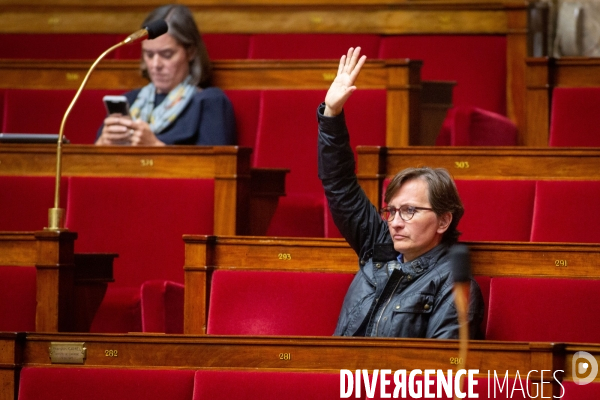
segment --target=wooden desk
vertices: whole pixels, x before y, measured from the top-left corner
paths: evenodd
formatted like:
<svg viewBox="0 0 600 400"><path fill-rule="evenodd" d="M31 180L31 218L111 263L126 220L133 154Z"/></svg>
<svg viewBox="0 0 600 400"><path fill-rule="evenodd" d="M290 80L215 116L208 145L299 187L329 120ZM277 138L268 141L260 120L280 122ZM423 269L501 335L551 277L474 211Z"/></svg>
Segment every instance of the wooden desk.
<svg viewBox="0 0 600 400"><path fill-rule="evenodd" d="M357 150L358 156L358 176L360 184L373 204L381 204L381 187L384 179L391 178L398 172L408 167L425 166L446 168L455 179L532 180L600 180L600 149L592 148L550 148L506 147L429 147L387 148L367 146L359 146Z"/></svg>
<svg viewBox="0 0 600 400"><path fill-rule="evenodd" d="M600 86L600 58L576 57L565 57L558 59L542 57L538 58L526 58L526 124L528 135L528 141L524 144L530 146L549 146L549 129L551 106L552 90L556 87L591 87Z"/></svg>
<svg viewBox="0 0 600 400"><path fill-rule="evenodd" d="M73 232L41 231L37 232L0 232L0 266L17 266L36 268L37 303L36 310L36 332L87 332L106 291L108 282L112 282L112 260L116 255L83 255L79 258L74 255L74 244L77 234ZM96 268L98 259L103 264L103 268Z"/></svg>
<svg viewBox="0 0 600 400"><path fill-rule="evenodd" d="M184 239L185 245L185 267L184 334L206 334L212 271L221 269L242 270L257 270L356 273L358 269L358 257L343 239L276 238L185 235ZM472 275L491 276L521 276L600 279L600 271L597 267L600 262L600 246L583 244L496 242L474 242L468 243L471 253ZM561 261L566 259L568 267L561 267Z"/></svg>
<svg viewBox="0 0 600 400"><path fill-rule="evenodd" d="M63 149L62 168L62 176L142 177L155 178L202 178L215 180L215 205L214 224L215 234L264 234L280 197L285 194L285 175L288 171L281 169L265 169L255 170L250 167L250 159L251 149L234 146L169 146L164 148L79 145L64 145ZM54 176L56 169L56 145L3 144L0 143L0 175L21 175ZM261 210L254 212L249 210Z"/></svg>
<svg viewBox="0 0 600 400"><path fill-rule="evenodd" d="M387 146L405 146L409 144L419 144L419 133L421 125L421 107L426 121L434 118L439 123L431 129L438 132L445 113L442 114L442 121L431 104L447 108L451 105L448 100L438 103L430 99L422 108L420 101L421 87L420 73L422 61L401 59L397 60L369 60L363 68L357 82L362 89L381 89L387 91ZM232 89L251 89L255 90L274 89L328 89L336 75L339 61L287 60L274 61L264 60L222 60L213 62L214 78L213 84L225 90ZM88 61L72 61L0 60L0 73L4 77L0 81L0 88L45 89L77 89L92 64ZM105 60L99 64L86 85L86 89L112 89L124 91L147 84L147 80L141 77L139 70L139 61ZM452 91L453 83L448 82L427 82L427 93Z"/></svg>

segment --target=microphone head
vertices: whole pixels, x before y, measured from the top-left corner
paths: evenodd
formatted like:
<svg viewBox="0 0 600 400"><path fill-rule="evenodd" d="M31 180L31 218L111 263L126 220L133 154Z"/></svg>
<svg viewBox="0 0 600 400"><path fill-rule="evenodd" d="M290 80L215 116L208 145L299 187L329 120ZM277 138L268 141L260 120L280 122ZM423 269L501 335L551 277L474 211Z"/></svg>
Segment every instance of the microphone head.
<svg viewBox="0 0 600 400"><path fill-rule="evenodd" d="M463 244L455 244L450 248L449 253L449 260L451 265L454 282L466 282L470 281L471 275L471 269L469 251L467 246Z"/></svg>
<svg viewBox="0 0 600 400"><path fill-rule="evenodd" d="M144 27L148 33L148 39L153 39L157 37L162 35L168 31L168 26L165 20L157 20L149 23L145 26Z"/></svg>

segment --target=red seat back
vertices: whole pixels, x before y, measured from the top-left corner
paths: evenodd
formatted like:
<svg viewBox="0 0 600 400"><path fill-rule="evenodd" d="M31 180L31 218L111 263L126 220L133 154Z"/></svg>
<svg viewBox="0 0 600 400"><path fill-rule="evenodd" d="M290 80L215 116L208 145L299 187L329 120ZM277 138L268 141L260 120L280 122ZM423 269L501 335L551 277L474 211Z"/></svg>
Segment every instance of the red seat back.
<svg viewBox="0 0 600 400"><path fill-rule="evenodd" d="M600 195L600 181L537 181L531 237L531 242L561 242L584 243L600 243L600 209L596 203Z"/></svg>
<svg viewBox="0 0 600 400"><path fill-rule="evenodd" d="M105 252L120 253L115 262L115 286L140 286L145 280L162 279L183 283L184 248L182 234L212 234L214 213L214 184L212 180L196 179L104 178L70 177L66 226L79 234L76 246L77 252Z"/></svg>
<svg viewBox="0 0 600 400"><path fill-rule="evenodd" d="M115 34L50 33L39 34L31 33L4 33L0 35L0 54L2 54L2 58L19 59L38 59L61 60L69 59L94 60L98 57L106 50L120 41L119 35ZM111 59L115 55L110 53L104 59Z"/></svg>
<svg viewBox="0 0 600 400"><path fill-rule="evenodd" d="M31 266L24 267L20 266L0 266L0 331L35 331L36 327L36 271L35 267Z"/></svg>
<svg viewBox="0 0 600 400"><path fill-rule="evenodd" d="M495 277L491 279L489 309L486 340L574 342L600 343L600 319L589 317L600 314L600 280L561 279L510 277Z"/></svg>
<svg viewBox="0 0 600 400"><path fill-rule="evenodd" d="M234 335L283 335L328 336L333 334L345 294L353 278L353 274L281 272L271 271L223 271L216 270L212 278L207 332L211 334Z"/></svg>
<svg viewBox="0 0 600 400"><path fill-rule="evenodd" d="M259 117L260 112L261 94L261 90L233 90L229 89L224 91L232 104L234 111L236 123L237 142L239 146L255 148ZM252 155L253 159L257 153L254 151Z"/></svg>
<svg viewBox="0 0 600 400"><path fill-rule="evenodd" d="M470 106L457 106L449 110L436 141L436 145L469 146L517 146L517 128L514 122L503 116L497 113Z"/></svg>
<svg viewBox="0 0 600 400"><path fill-rule="evenodd" d="M40 90L18 89L7 89L5 95L4 121L2 131L9 133L49 133L58 134L65 113L75 94L75 90ZM75 144L93 144L96 139L97 131L107 115L101 98L107 94L121 94L112 90L84 90L69 115L64 130L64 136ZM31 111L35 109L36 117L31 117Z"/></svg>
<svg viewBox="0 0 600 400"><path fill-rule="evenodd" d="M363 54L370 58L377 58L381 37L373 34L310 34L302 33L300 34L257 34L252 36L250 40L249 53L249 59L335 59L339 60L342 55L346 54L349 48L360 46Z"/></svg>
<svg viewBox="0 0 600 400"><path fill-rule="evenodd" d="M458 229L462 232L461 240L466 241L529 241L531 230L536 181L484 180L456 180L455 182L465 210L464 215L459 223Z"/></svg>
<svg viewBox="0 0 600 400"><path fill-rule="evenodd" d="M549 142L550 146L579 147L600 147L600 112L598 112L598 104L600 104L600 88L596 87L584 87L580 88L555 88L552 93L551 117L550 126L550 137Z"/></svg>
<svg viewBox="0 0 600 400"><path fill-rule="evenodd" d="M421 76L423 80L434 80L457 81L453 94L453 104L458 105L471 105L506 116L506 37L502 35L495 36L491 35L395 35L382 38L381 43L379 57L384 59L395 58L408 58L423 61Z"/></svg>
<svg viewBox="0 0 600 400"><path fill-rule="evenodd" d="M323 400L339 399L340 392L339 373L309 372L254 371L196 370L193 400L251 400L255 399L270 400L286 399L291 400L302 400L306 399Z"/></svg>
<svg viewBox="0 0 600 400"><path fill-rule="evenodd" d="M48 225L48 210L54 207L55 177L19 176L0 176L0 231L32 231L41 230ZM61 207L65 206L68 187L68 180L64 178L61 181Z"/></svg>
<svg viewBox="0 0 600 400"><path fill-rule="evenodd" d="M155 369L151 370L112 368L81 368L59 367L24 367L21 372L20 376L18 400L76 400L84 398L90 400L127 400L134 399L157 400L169 399L176 400L191 400L194 388L194 371L175 369L163 370Z"/></svg>

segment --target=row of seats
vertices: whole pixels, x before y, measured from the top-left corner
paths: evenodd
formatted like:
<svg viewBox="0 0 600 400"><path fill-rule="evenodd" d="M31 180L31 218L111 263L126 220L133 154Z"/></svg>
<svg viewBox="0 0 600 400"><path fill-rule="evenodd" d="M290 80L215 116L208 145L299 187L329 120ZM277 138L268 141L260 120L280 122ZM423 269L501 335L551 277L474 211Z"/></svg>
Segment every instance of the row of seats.
<svg viewBox="0 0 600 400"><path fill-rule="evenodd" d="M502 115L506 115L506 46L506 38L501 35L400 35L386 36L371 34L211 34L203 35L210 57L215 60L226 59L338 59L349 47L361 46L365 55L372 59L405 58L423 60L422 79L429 80L456 81L457 85L454 92L454 104L476 106ZM122 39L125 35L105 34L2 34L0 38L0 52L2 58L33 59L94 59L105 50ZM136 44L117 49L110 57L118 59L138 59L140 55L140 46Z"/></svg>
<svg viewBox="0 0 600 400"><path fill-rule="evenodd" d="M344 296L353 278L354 273L337 273L217 270L212 274L209 297L207 331L211 335L257 335L330 336L334 331ZM588 317L600 311L600 281L593 279L475 276L483 293L486 309L481 328L487 340L600 343L600 321ZM121 297L121 301L130 306L128 317L133 318L142 313L144 325L136 321L111 321L113 326L101 325L102 320L127 314L104 305L98 313L110 312L106 315L98 314L91 329L96 332L128 332L134 322L138 324L136 331L174 333L183 333L183 285L165 280L145 281L138 291L141 302L132 302L130 298ZM0 330L35 330L35 269L28 267L1 267L2 282L10 282L1 295L11 299L22 299L22 307L17 311L6 301L2 301ZM108 289L107 300L112 301L121 293L113 294ZM556 293L561 293L561 301L556 302Z"/></svg>
<svg viewBox="0 0 600 400"><path fill-rule="evenodd" d="M174 400L208 400L253 399L278 400L283 398L297 400L308 398L318 400L339 399L341 387L340 372L292 371L194 370L160 369L72 368L58 367L26 367L21 370L18 392L18 400L36 400L42 398L49 400L75 400L84 397L90 400L110 398L117 400L140 398L148 400L161 400L167 398ZM534 398L540 395L538 386L521 387L525 382L525 377L519 382L514 382L514 378L509 379L501 391L499 387L487 388L494 383L485 377L476 377L472 391L481 399L527 399L530 392ZM563 400L593 400L600 394L600 384L596 383L580 386L571 381L563 381ZM373 387L366 388L363 381L359 396L353 390L351 398L371 399L391 398L395 385L392 378L382 394L379 379ZM403 398L424 398L424 392L422 375L418 375L413 389L422 392L413 397L406 386ZM427 388L428 393L437 393L436 385ZM439 399L452 399L443 393L442 397L429 397ZM465 379L463 388L466 393L469 380ZM370 382L374 376L369 375Z"/></svg>
<svg viewBox="0 0 600 400"><path fill-rule="evenodd" d="M225 91L234 105L239 145L253 148L253 167L290 169L286 182L286 197L282 198L267 234L274 236L297 236L320 237L335 236L335 227L326 223L325 203L320 182L317 176L317 133L316 108L324 100L325 90L229 90ZM70 102L74 92L66 90L18 90L6 89L0 96L4 104L4 117L1 121L4 132L57 133L65 110ZM357 92L347 107L347 122L353 127L352 146L363 145L385 145L386 123L386 91L373 89ZM85 90L70 115L65 128L65 135L73 144L89 144L94 142L97 130L105 115L101 98L110 91ZM39 118L30 118L30 109L39 110ZM369 119L363 118L364 113L371 115Z"/></svg>
<svg viewBox="0 0 600 400"><path fill-rule="evenodd" d="M258 271L217 271L212 274L207 333L217 335L281 335L328 336L333 333L345 294L354 274ZM573 342L600 343L600 322L589 318L589 312L600 312L599 299L600 280L592 280L513 277L490 277L478 276L474 277L480 285L486 306L485 317L481 327L487 340ZM556 293L564 293L558 305L554 300ZM560 324L555 323L560 314ZM546 305L551 303L555 305L550 308ZM538 328L544 326L544 331Z"/></svg>
<svg viewBox="0 0 600 400"><path fill-rule="evenodd" d="M518 180L457 180L455 182L465 210L458 228L462 232L461 241L501 241L536 242L600 243L600 232L595 228L600 221L600 214L595 206L595 199L600 193L600 181ZM384 192L389 182L387 178L384 182Z"/></svg>

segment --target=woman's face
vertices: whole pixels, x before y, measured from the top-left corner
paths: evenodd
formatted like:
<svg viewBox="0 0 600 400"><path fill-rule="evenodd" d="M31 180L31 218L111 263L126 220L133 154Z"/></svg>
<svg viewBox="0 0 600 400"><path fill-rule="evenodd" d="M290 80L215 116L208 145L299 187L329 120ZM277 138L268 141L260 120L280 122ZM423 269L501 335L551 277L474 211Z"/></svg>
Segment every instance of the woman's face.
<svg viewBox="0 0 600 400"><path fill-rule="evenodd" d="M156 87L158 93L168 93L185 79L189 74L189 62L192 58L187 53L184 47L177 42L172 36L167 33L152 40L144 40L142 43L142 49L143 59L146 65L149 77Z"/></svg>

